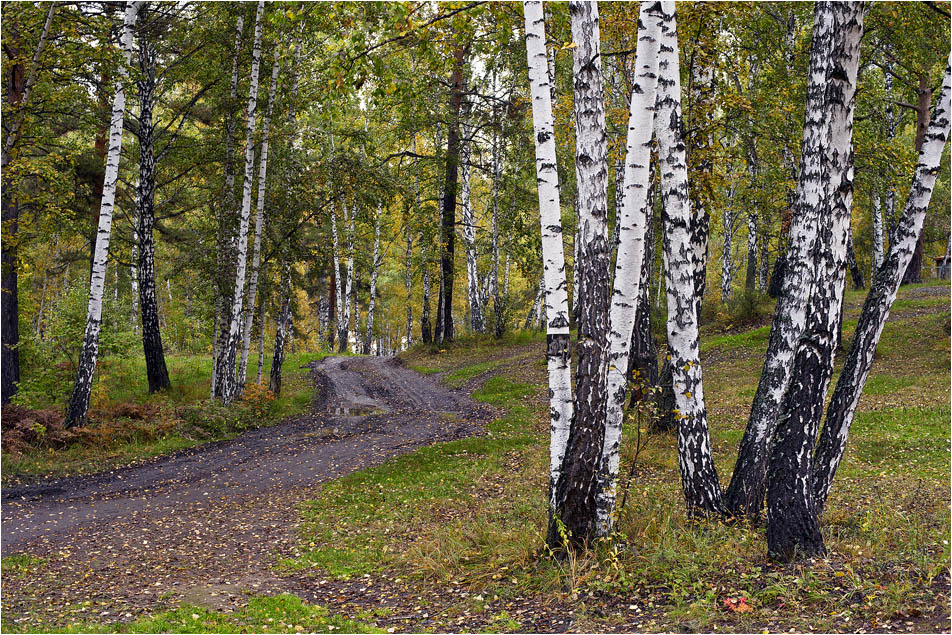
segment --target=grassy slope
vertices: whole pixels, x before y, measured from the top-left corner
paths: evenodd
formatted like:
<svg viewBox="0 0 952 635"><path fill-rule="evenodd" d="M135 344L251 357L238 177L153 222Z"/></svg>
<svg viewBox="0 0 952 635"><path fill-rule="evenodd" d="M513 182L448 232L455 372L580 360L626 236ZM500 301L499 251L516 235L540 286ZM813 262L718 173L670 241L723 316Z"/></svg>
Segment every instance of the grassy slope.
<svg viewBox="0 0 952 635"><path fill-rule="evenodd" d="M387 570L431 584L461 583L491 602L460 601L442 612L448 630L459 615L482 611L491 630L504 629L506 603L526 596L580 598L578 628L594 631L626 626L649 630L724 629L745 631L783 628L845 630L877 627L907 619L942 619L948 602L949 520L949 378L948 295L917 298L914 288L902 290L895 314L884 333L875 364L830 501L824 524L828 559L783 568L766 561L763 529L713 523L700 526L684 518L673 436L651 437L636 466L627 504L617 523L622 540L583 561L558 564L537 555L544 537L547 435L542 338L511 340L497 345L487 340L463 340L441 351L418 349L405 356L411 366L433 372L444 369L443 380L454 387L473 379L488 378L473 397L500 406L506 414L491 425L487 436L428 448L375 469L353 474L327 488L303 511L310 522L304 540L310 551L288 567L316 567L343 577ZM733 335L704 338L706 391L717 465L722 479L727 481L759 375L767 327ZM848 344L863 295L851 291L843 334ZM630 441L623 470L632 462ZM529 347L537 352L530 359L521 354Z"/></svg>
<svg viewBox="0 0 952 635"><path fill-rule="evenodd" d="M500 417L489 426L486 436L431 446L329 484L302 511L306 521L301 538L302 557L279 563L296 574L347 579L379 575L409 581L416 606L440 615L426 630L459 631L462 625L493 631L521 630L516 605L545 613L552 604L574 606L573 630L855 630L860 628L947 629L949 592L949 350L947 296L913 299L915 289L902 291L895 317L887 327L824 521L829 558L783 568L767 562L762 528L691 523L684 517L673 436L650 437L638 460L618 524L621 539L582 559L559 563L540 555L546 521L547 409L542 335L518 334L498 344L487 339L464 339L441 350L416 349L404 356L412 367L441 375L448 384L475 387L474 398L500 407ZM766 331L704 337L705 385L718 470L726 482L760 370ZM373 631L374 614L352 615L346 620L286 596L256 599L240 612L226 615L188 607L104 629L135 632L236 631ZM4 559L5 574L26 574L43 563ZM844 332L848 342L861 296L853 292ZM631 466L634 420L628 422L623 473Z"/></svg>

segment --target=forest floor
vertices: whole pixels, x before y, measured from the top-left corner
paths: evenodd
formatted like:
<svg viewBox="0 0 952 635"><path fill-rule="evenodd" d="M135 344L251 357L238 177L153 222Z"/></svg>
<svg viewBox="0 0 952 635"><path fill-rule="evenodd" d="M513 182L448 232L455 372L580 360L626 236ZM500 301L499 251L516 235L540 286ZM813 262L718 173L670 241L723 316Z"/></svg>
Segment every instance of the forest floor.
<svg viewBox="0 0 952 635"><path fill-rule="evenodd" d="M72 478L3 491L3 631L227 632L624 631L730 631L949 632L949 419L949 286L933 284L903 289L887 325L823 522L828 557L790 566L768 562L762 527L691 522L683 514L673 435L641 435L645 447L635 456L632 440L643 423L636 413L627 424L623 464L625 504L618 517L619 539L580 559L559 563L541 553L546 523L547 407L543 334L515 334L498 343L490 338L464 338L443 348L415 348L396 361L329 357L317 365L318 402L310 415L109 475ZM727 480L762 363L769 325L755 326L747 331L702 335L705 389L718 471ZM864 295L849 293L843 331L847 346Z"/></svg>

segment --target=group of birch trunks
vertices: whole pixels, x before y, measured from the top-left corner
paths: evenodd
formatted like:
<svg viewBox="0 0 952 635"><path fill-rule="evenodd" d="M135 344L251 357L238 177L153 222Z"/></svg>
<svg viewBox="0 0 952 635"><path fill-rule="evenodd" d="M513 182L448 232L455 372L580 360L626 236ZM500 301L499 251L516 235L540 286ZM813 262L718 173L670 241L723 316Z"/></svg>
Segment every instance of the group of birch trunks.
<svg viewBox="0 0 952 635"><path fill-rule="evenodd" d="M853 188L853 115L865 8L862 2L819 2L815 3L801 158L783 279L760 380L729 487L723 493L712 456L699 351L698 242L706 240L691 208L683 126L675 2L644 2L640 4L634 84L631 94L621 202L616 222L617 256L612 276L608 236L606 136L597 3L569 2L573 42L578 228L576 259L576 368L573 382L568 298L553 125L551 81L542 2L524 2L544 270L543 281L551 423L548 546L556 552L586 547L592 540L612 535L632 339L642 286L652 154L660 176L668 341L677 426L678 458L685 504L690 517L745 516L757 520L765 514L769 556L782 561L824 554L819 519L847 443L848 432L884 325L918 241L950 128L950 72L948 68L919 151L912 184L890 248L878 264L821 431L825 397L832 377L846 273Z"/></svg>

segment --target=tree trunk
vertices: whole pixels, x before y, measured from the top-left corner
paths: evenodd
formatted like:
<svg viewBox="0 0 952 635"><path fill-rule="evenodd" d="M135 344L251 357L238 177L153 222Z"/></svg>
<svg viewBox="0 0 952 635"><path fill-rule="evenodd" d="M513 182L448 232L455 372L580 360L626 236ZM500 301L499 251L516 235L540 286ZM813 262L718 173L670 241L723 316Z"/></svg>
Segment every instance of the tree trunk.
<svg viewBox="0 0 952 635"><path fill-rule="evenodd" d="M449 122L441 229L441 297L439 322L442 326L439 341L448 341L454 339L454 325L452 316L455 246L455 217L460 155L460 114L463 97L463 77L464 51L461 46L457 46L454 52L454 65L450 80L452 88L450 103Z"/></svg>
<svg viewBox="0 0 952 635"><path fill-rule="evenodd" d="M721 281L721 302L726 305L730 298L734 272L733 257L733 237L735 230L735 211L733 207L733 200L736 189L736 182L732 182L729 187L727 205L723 214L723 235Z"/></svg>
<svg viewBox="0 0 952 635"><path fill-rule="evenodd" d="M915 143L916 153L920 152L926 132L930 122L929 111L931 103L931 89L928 76L924 73L919 75L919 84L917 92L918 100L916 112L916 130ZM912 257L902 279L902 285L922 283L922 267L924 244L924 232L918 239Z"/></svg>
<svg viewBox="0 0 952 635"><path fill-rule="evenodd" d="M674 2L662 2L661 44L658 59L658 103L655 117L663 197L662 216L664 231L668 320L667 328L675 396L678 408L678 452L682 483L688 514L692 516L703 516L722 510L720 486L712 457L703 391L702 373L699 358L697 279L697 257L694 221L690 207L683 124L680 99L681 93L675 9Z"/></svg>
<svg viewBox="0 0 952 635"><path fill-rule="evenodd" d="M15 199L14 186L8 181L8 172L26 115L25 111L36 79L40 56L45 48L57 3L51 3L28 71L25 76L22 64L10 64L7 102L14 108L12 125L4 129L4 140L2 152L2 211L3 239L0 245L0 299L1 307L0 330L2 334L2 359L0 363L0 375L2 379L0 390L0 401L5 406L17 392L20 379L19 350L18 259L17 241L18 237L19 207Z"/></svg>
<svg viewBox="0 0 952 635"><path fill-rule="evenodd" d="M216 375L222 389L218 391L224 404L231 403L238 395L235 366L238 350L244 293L247 252L247 244L254 173L254 136L257 119L257 98L261 48L262 28L262 21L265 5L264 0L259 0L256 13L253 53L248 105L248 113L242 205L239 224L234 291L228 337L224 344L225 349L220 357Z"/></svg>
<svg viewBox="0 0 952 635"><path fill-rule="evenodd" d="M545 26L542 1L530 0L524 3L526 27L526 44L532 113L541 232L544 298L547 320L547 343L546 350L550 404L550 468L549 489L550 517L555 511L555 495L573 413L572 387L570 361L569 310L565 274L558 178L553 127L552 100L546 48Z"/></svg>
<svg viewBox="0 0 952 635"><path fill-rule="evenodd" d="M505 332L505 314L502 295L499 282L499 212L498 208L499 186L501 179L501 151L498 131L493 135L492 158L492 171L493 175L492 194L492 256L491 283L495 323L494 328L494 334L496 338L501 338Z"/></svg>
<svg viewBox="0 0 952 635"><path fill-rule="evenodd" d="M825 553L812 486L813 453L835 357L835 341L845 285L848 241L853 192L853 154L852 143L853 117L864 11L862 2L844 2L833 5L834 31L827 83L825 113L829 128L825 160L827 180L814 259L816 271L803 334L796 349L790 383L782 402L769 465L766 492L768 553L774 559L788 561L795 558L820 556Z"/></svg>
<svg viewBox="0 0 952 635"><path fill-rule="evenodd" d="M269 388L275 396L279 396L282 388L282 368L284 359L286 342L291 326L290 294L291 290L291 269L288 263L284 263L284 268L281 294L282 302L276 329L272 364L269 384Z"/></svg>
<svg viewBox="0 0 952 635"><path fill-rule="evenodd" d="M332 259L333 267L333 274L335 305L335 325L339 347L346 346L345 342L347 337L344 319L343 308L346 303L346 298L343 287L343 280L340 274L340 244L337 223L337 216L332 207L331 216L331 221L333 245ZM346 218L346 209L342 204L341 208ZM343 352L344 348L339 348L337 352ZM333 341L330 346L333 348Z"/></svg>
<svg viewBox="0 0 952 635"><path fill-rule="evenodd" d="M371 346L373 339L373 327L378 271L380 263L379 253L380 225L382 213L382 206L379 202L375 222L373 257L370 284L370 294L367 317L366 329L363 348L363 354L367 355L371 354Z"/></svg>
<svg viewBox="0 0 952 635"><path fill-rule="evenodd" d="M475 216L471 201L470 172L469 166L470 160L470 131L469 126L462 124L463 138L461 142L460 183L460 203L462 210L463 237L466 249L467 277L467 292L470 314L470 327L474 333L483 333L485 329L482 302L479 286L479 279L477 263L476 233Z"/></svg>
<svg viewBox="0 0 952 635"><path fill-rule="evenodd" d="M636 74L631 96L625 159L616 199L619 203L615 224L618 233L617 254L614 270L614 289L611 293L609 316L607 368L607 382L605 391L606 415L603 446L600 460L597 502L597 534L605 537L611 532L616 496L616 487L624 410L626 399L633 334L638 307L643 294L647 218L652 183L649 169L657 83L657 61L661 15L658 3L641 3L637 40L639 44L635 64ZM583 303L591 303L601 299L582 298ZM606 262L611 255L609 246L605 256ZM592 197L598 193L584 192L585 196ZM577 395L582 397L581 386Z"/></svg>
<svg viewBox="0 0 952 635"><path fill-rule="evenodd" d="M655 239L654 229L656 224L654 218L654 175L658 171L655 165L649 182L645 239L645 252L642 262L640 291L632 336L631 353L628 366L627 376L633 385L631 401L642 401L646 396L646 390L658 385L659 379L658 375L657 354L653 333L650 300L650 286L652 277L653 259Z"/></svg>
<svg viewBox="0 0 952 635"><path fill-rule="evenodd" d="M98 353L105 279L118 176L126 98L123 81L128 77L128 65L131 57L133 32L137 15L142 3L127 1L122 32L123 61L120 67L120 76L117 81L112 109L104 191L99 217L95 255L93 263L85 331L75 381L64 424L66 428L85 424L89 406L92 384Z"/></svg>
<svg viewBox="0 0 952 635"><path fill-rule="evenodd" d="M242 346L237 383L240 390L245 385L248 359L250 352L251 334L258 289L258 281L261 257L261 246L265 220L264 213L266 194L266 184L269 153L269 133L275 98L279 71L279 52L277 46L275 48L267 108L262 123L262 136L259 165L257 204L251 268L249 272L248 291L242 334Z"/></svg>
<svg viewBox="0 0 952 635"><path fill-rule="evenodd" d="M433 339L430 320L430 308L431 282L426 242L421 233L421 265L423 270L422 277L421 323L421 338L424 344L428 344L432 343Z"/></svg>
<svg viewBox="0 0 952 635"><path fill-rule="evenodd" d="M342 353L349 350L350 342L350 329L352 310L354 313L354 333L356 333L359 318L356 314L357 305L354 300L355 290L355 275L354 230L355 218L357 210L356 205L351 209L349 217L344 218L347 222L347 269L346 278L343 288L343 326L341 330L338 352Z"/></svg>
<svg viewBox="0 0 952 635"><path fill-rule="evenodd" d="M816 452L813 476L813 486L817 510L822 511L844 452L851 423L872 364L876 348L904 273L912 258L916 244L922 232L925 216L933 191L950 128L950 96L952 86L952 54L950 56L941 90L919 153L915 174L902 216L896 228L895 238L884 261L876 272L862 310L843 369L834 390Z"/></svg>
<svg viewBox="0 0 952 635"><path fill-rule="evenodd" d="M156 161L154 152L155 128L153 118L156 84L156 48L144 33L140 38L138 56L140 75L137 81L140 105L138 132L140 151L139 172L136 193L136 204L138 256L138 274L139 304L141 308L142 340L149 389L150 393L166 389L171 386L161 339L155 284L154 246L154 200L156 185Z"/></svg>
<svg viewBox="0 0 952 635"><path fill-rule="evenodd" d="M405 345L408 349L412 344L412 327L413 321L412 298L412 234L410 228L406 227L406 240L407 246L405 260L405 290L407 295L406 300L406 326Z"/></svg>
<svg viewBox="0 0 952 635"><path fill-rule="evenodd" d="M814 273L810 257L817 240L817 227L825 190L825 182L822 164L828 130L825 94L833 31L833 7L831 2L816 2L815 7L802 146L802 157L797 189L797 211L792 220L783 283L783 291L779 297L769 338L766 358L725 501L727 509L731 514L745 514L756 518L762 509L769 447L776 426L782 398L787 391L795 348L805 327L807 306Z"/></svg>
<svg viewBox="0 0 952 635"><path fill-rule="evenodd" d="M872 198L872 259L870 277L871 283L883 261L884 257L884 239L883 222L881 206L881 198L879 193L873 193Z"/></svg>
<svg viewBox="0 0 952 635"><path fill-rule="evenodd" d="M605 410L607 391L610 281L610 253L607 218L608 159L597 3L573 1L569 5L574 44L573 63L576 145L576 167L579 198L579 214L576 238L582 240L577 268L580 286L576 291L579 307L575 407L556 493L555 513L549 527L547 543L555 550L564 547L563 532L568 531L570 544L578 548L587 544L597 533L597 502L601 488L600 470L605 439Z"/></svg>
<svg viewBox="0 0 952 635"><path fill-rule="evenodd" d="M258 354L256 380L256 384L260 386L262 384L263 372L263 362L267 305L266 298L262 296L259 298L258 343Z"/></svg>
<svg viewBox="0 0 952 635"><path fill-rule="evenodd" d="M236 22L236 28L229 98L225 118L224 195L218 221L217 256L218 271L214 279L216 287L216 311L215 330L213 336L213 359L211 385L211 397L223 398L224 382L218 377L218 369L225 364L226 360L221 358L226 354L225 343L227 339L231 321L231 310L233 301L231 284L234 278L235 256L237 241L238 223L235 196L234 142L236 122L235 111L237 107L239 70L239 62L244 19L240 15Z"/></svg>

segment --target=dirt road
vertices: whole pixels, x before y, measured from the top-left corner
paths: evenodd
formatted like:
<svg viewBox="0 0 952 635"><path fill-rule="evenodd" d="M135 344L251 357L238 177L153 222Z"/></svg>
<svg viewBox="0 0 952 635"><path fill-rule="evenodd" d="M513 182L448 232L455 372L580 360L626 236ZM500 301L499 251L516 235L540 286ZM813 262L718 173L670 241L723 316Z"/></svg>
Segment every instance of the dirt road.
<svg viewBox="0 0 952 635"><path fill-rule="evenodd" d="M318 398L311 414L275 426L251 431L233 440L205 445L145 464L91 476L61 479L35 485L2 490L2 554L25 553L48 561L43 570L56 582L48 585L36 580L4 579L3 608L10 616L40 613L91 598L108 601L109 609L95 613L96 619L117 619L150 607L157 598L187 597L189 588L222 585L234 589L264 590L277 584L271 570L276 555L287 554L296 544L297 503L312 497L318 484L427 444L478 434L488 410L391 359L330 357L313 364Z"/></svg>

